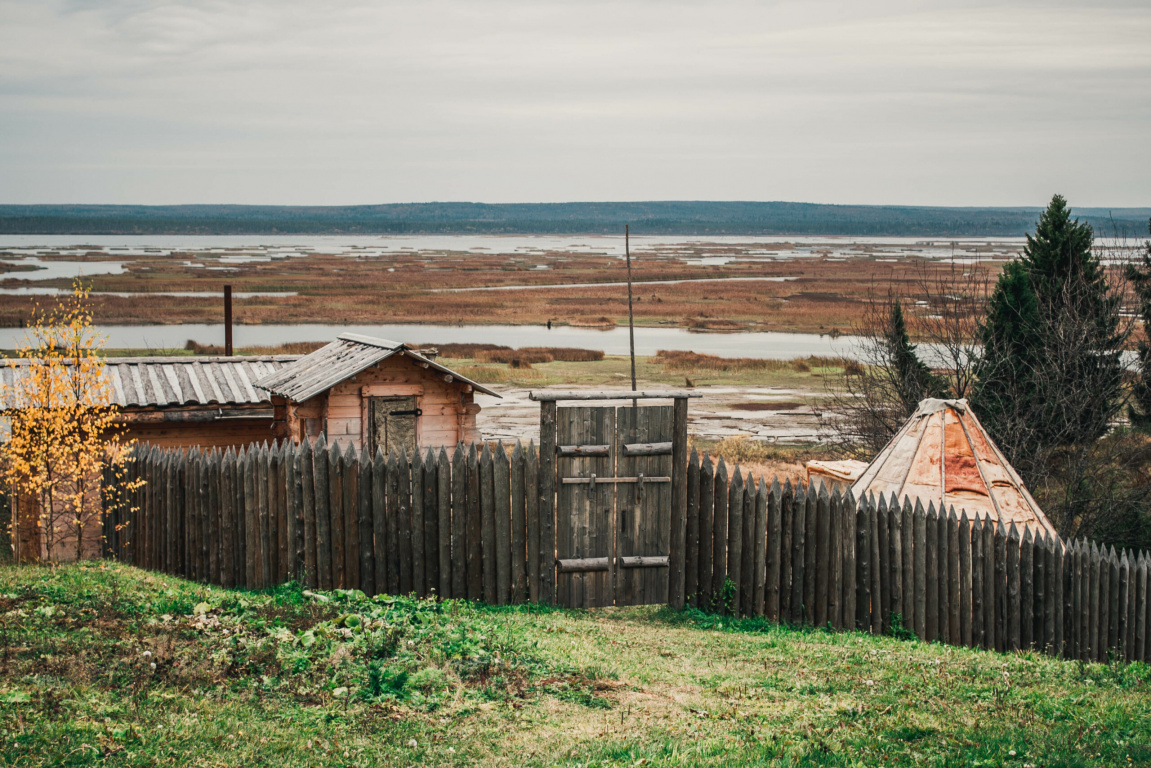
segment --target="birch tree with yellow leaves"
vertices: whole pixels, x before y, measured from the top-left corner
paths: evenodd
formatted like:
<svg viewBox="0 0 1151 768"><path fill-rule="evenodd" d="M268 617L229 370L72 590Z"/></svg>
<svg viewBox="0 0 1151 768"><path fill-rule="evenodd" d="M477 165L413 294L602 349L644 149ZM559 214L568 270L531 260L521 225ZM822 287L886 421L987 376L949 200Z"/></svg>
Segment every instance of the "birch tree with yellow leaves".
<svg viewBox="0 0 1151 768"><path fill-rule="evenodd" d="M125 464L129 460L130 444L123 440L123 427L117 423L118 410L100 351L105 341L92 326L87 290L77 279L70 294L48 309L35 308L23 347L6 363L13 369L10 383L0 386L0 395L9 424L9 437L2 450L2 468L11 493L22 504L31 503L43 552L49 560L77 559L100 552L102 493L128 497L123 487L101 489L102 468L107 464L112 469L111 476L123 482ZM28 516L21 514L22 524L28 524Z"/></svg>

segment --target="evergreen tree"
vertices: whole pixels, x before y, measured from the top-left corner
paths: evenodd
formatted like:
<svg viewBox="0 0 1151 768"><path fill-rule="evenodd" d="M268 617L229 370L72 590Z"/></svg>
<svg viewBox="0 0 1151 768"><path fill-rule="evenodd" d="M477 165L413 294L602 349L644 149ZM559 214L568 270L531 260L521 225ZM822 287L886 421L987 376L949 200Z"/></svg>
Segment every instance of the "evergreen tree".
<svg viewBox="0 0 1151 768"><path fill-rule="evenodd" d="M1136 378L1132 388L1129 415L1132 425L1143 432L1151 432L1151 239L1145 243L1140 265L1128 265L1127 275L1135 289L1139 305L1139 315L1143 322L1144 337L1137 346L1137 359ZM1151 233L1151 221L1149 221L1149 233Z"/></svg>
<svg viewBox="0 0 1151 768"><path fill-rule="evenodd" d="M1093 234L1090 226L1072 219L1066 201L1057 194L1039 219L1034 236L1029 234L1022 258L1006 266L994 290L982 329L983 350L978 384L973 400L994 438L1026 476L1026 467L1045 461L1051 449L1074 444L1089 444L1103 435L1121 403L1121 349L1126 337L1119 330L1119 298L1109 288L1104 267L1092 249Z"/></svg>
<svg viewBox="0 0 1151 768"><path fill-rule="evenodd" d="M908 415L912 414L922 399L944 397L947 392L947 384L943 379L933 374L928 366L917 357L915 345L910 342L900 300L894 300L891 305L889 320L885 332L885 340L890 367L897 395Z"/></svg>

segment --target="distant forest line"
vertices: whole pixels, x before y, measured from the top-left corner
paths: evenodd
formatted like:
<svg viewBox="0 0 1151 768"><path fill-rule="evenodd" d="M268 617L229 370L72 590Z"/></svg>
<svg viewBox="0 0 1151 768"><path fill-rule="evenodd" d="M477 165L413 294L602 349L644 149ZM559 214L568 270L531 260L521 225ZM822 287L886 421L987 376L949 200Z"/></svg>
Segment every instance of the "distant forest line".
<svg viewBox="0 0 1151 768"><path fill-rule="evenodd" d="M1020 236L1034 228L1041 207L937 207L838 205L778 202L684 202L609 202L490 204L456 202L341 206L178 205L170 206L100 205L0 205L0 234L182 235L307 234L620 234L627 223L639 235L840 235L863 236ZM1073 213L1093 226L1098 235L1146 236L1151 208L1078 208Z"/></svg>

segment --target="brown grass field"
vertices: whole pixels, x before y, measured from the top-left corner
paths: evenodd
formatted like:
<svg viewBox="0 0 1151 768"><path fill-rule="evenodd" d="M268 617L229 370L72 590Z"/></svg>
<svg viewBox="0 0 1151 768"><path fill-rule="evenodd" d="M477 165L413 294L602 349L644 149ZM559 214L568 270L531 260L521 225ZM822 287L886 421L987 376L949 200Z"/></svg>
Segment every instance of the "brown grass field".
<svg viewBox="0 0 1151 768"><path fill-rule="evenodd" d="M228 264L202 252L127 256L95 250L86 256L39 254L45 260L125 260L125 274L89 277L95 320L104 324L208 323L222 321L222 287L227 282L235 292L298 292L296 296L235 299L235 320L242 324L283 323L573 324L627 323L627 293L624 285L571 286L627 279L623 262L609 255L553 252L534 254L396 252L370 258L351 254L319 254ZM896 292L914 296L921 276L961 268L997 271L1010 251L1000 246L983 255L989 260L974 266L922 258L912 250L893 260L890 247L846 258L824 254L790 257L788 243L781 243L778 258L753 257L738 245L695 245L686 257L682 248L666 253L656 249L633 254L636 324L672 325L719 331L845 332L861 319L868 297ZM28 319L38 296L0 295L0 326L18 326ZM67 287L68 280L28 282L24 272L11 272L0 279L0 287L43 286ZM203 291L201 296L127 297L100 295L101 291L142 292ZM730 278L789 278L785 281L741 281L643 285L647 281ZM451 290L504 285L560 285L521 291L495 290ZM734 259L723 265L693 263L687 256L704 257L718 253Z"/></svg>

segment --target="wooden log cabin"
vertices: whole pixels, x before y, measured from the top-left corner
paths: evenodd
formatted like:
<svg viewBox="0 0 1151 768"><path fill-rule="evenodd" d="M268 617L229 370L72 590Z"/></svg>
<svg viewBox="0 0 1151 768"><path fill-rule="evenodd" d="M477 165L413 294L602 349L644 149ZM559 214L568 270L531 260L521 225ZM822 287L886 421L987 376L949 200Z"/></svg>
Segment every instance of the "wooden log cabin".
<svg viewBox="0 0 1151 768"><path fill-rule="evenodd" d="M436 362L433 353L420 353L405 344L347 333L310 355L107 358L105 368L125 439L170 448L235 448L277 440L315 438L324 432L330 442L408 452L480 442L474 393L500 395ZM10 512L24 525L18 525L17 558L47 557L40 538L38 504L21 497ZM9 393L28 368L28 360L14 360L0 366L0 381ZM0 401L0 412L14 406ZM56 559L74 559L75 551ZM95 547L84 555L93 556L99 551Z"/></svg>
<svg viewBox="0 0 1151 768"><path fill-rule="evenodd" d="M402 343L354 334L343 334L330 344L281 367L255 383L268 392L277 420L277 431L296 441L325 434L329 440L387 452L404 448L410 456L413 451L481 441L475 419L481 408L473 401L476 391L498 397L497 393L436 362L433 355L421 353Z"/></svg>

